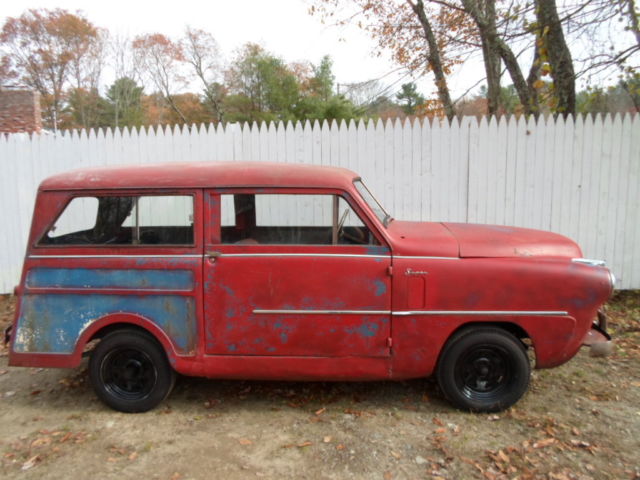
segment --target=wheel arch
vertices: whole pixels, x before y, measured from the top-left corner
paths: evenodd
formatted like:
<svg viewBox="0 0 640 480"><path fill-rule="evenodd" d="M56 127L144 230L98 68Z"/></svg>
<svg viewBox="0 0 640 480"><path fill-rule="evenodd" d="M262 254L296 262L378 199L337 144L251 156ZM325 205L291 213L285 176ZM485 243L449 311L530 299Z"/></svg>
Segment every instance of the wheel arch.
<svg viewBox="0 0 640 480"><path fill-rule="evenodd" d="M132 329L149 334L163 349L170 363L174 366L177 352L169 336L159 327L152 321L142 316L134 314L125 314L119 313L105 316L91 323L80 335L76 347L76 354L80 356L89 342L100 339L112 332L119 330Z"/></svg>
<svg viewBox="0 0 640 480"><path fill-rule="evenodd" d="M531 337L527 331L520 325L514 322L508 321L484 320L486 321L477 321L465 322L454 329L443 343L437 358L436 369L440 362L447 345L453 340L463 335L468 331L486 327L499 329L511 334L523 344L524 348L528 350L528 344L523 341L526 339L531 341ZM535 349L533 349L534 361L535 359Z"/></svg>

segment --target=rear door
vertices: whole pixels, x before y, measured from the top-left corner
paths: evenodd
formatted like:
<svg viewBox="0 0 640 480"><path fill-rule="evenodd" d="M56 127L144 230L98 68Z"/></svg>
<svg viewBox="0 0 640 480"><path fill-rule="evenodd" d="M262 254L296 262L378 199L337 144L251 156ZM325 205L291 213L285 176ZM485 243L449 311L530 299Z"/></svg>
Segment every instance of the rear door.
<svg viewBox="0 0 640 480"><path fill-rule="evenodd" d="M391 291L388 270L391 259L389 250L362 219L362 214L337 193L320 193L302 190L291 191L265 190L258 192L236 190L232 191L210 191L206 195L208 210L204 215L210 222L205 238L204 283L204 305L206 353L220 355L313 356L323 357L354 356L384 357L389 355Z"/></svg>

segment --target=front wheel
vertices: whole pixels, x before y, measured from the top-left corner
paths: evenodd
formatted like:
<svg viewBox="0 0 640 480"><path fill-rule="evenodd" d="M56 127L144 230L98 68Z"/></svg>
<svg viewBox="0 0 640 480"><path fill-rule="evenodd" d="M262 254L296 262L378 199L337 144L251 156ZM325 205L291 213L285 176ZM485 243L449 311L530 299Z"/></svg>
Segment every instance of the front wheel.
<svg viewBox="0 0 640 480"><path fill-rule="evenodd" d="M479 412L493 412L505 409L517 402L527 390L530 376L530 363L523 345L519 340L509 333L498 328L480 327L465 330L455 335L446 345L439 361L437 371L438 382L446 397L458 408Z"/></svg>
<svg viewBox="0 0 640 480"><path fill-rule="evenodd" d="M175 373L169 364L164 351L154 338L143 332L129 329L116 331L107 335L100 341L91 354L89 366L90 381L98 397L106 404L116 410L128 413L145 412L155 407L167 397L172 389L175 381Z"/></svg>

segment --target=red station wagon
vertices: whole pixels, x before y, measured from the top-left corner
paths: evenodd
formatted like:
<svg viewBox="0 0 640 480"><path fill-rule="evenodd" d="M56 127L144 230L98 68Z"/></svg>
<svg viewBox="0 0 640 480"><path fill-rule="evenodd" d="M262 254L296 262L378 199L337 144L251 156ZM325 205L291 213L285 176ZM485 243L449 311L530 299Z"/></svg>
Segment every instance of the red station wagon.
<svg viewBox="0 0 640 480"><path fill-rule="evenodd" d="M608 341L604 316L598 310L612 293L614 278L602 262L586 260L574 242L558 234L512 227L394 220L381 206L356 173L341 168L267 163L201 163L98 168L75 171L47 178L39 187L21 282L17 290L19 302L13 326L6 332L10 343L10 366L77 367L89 341L100 340L90 352L89 376L98 397L112 408L126 412L143 412L156 406L171 392L177 374L234 379L321 380L401 380L435 375L445 396L458 407L475 411L496 411L513 405L526 391L531 371L527 349L533 347L536 368L556 367L572 358L582 345Z"/></svg>

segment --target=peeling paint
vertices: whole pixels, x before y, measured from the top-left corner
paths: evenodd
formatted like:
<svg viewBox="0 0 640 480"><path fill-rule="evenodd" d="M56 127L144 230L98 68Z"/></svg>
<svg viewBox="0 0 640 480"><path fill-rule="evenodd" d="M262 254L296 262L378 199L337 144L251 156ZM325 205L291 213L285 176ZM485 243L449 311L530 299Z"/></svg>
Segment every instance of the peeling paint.
<svg viewBox="0 0 640 480"><path fill-rule="evenodd" d="M193 289L194 283L194 276L192 270L156 270L134 269L100 269L70 268L51 268L39 267L31 269L27 274L26 285L30 288L87 288L98 289L102 288L125 289L160 289L189 291ZM142 265L137 262L148 262L143 259L138 259L135 264Z"/></svg>
<svg viewBox="0 0 640 480"><path fill-rule="evenodd" d="M70 354L74 351L79 335L96 320L110 314L121 313L129 313L142 316L152 321L169 336L177 351L182 354L195 353L196 337L195 304L194 298L175 295L155 295L139 296L129 295L71 294L29 294L23 296L16 331L14 350L21 353L51 353Z"/></svg>
<svg viewBox="0 0 640 480"><path fill-rule="evenodd" d="M385 282L383 280L379 279L375 279L374 281L375 289L375 294L376 296L380 296L384 295L387 291L387 287Z"/></svg>
<svg viewBox="0 0 640 480"><path fill-rule="evenodd" d="M365 321L361 325L357 327L347 328L345 330L348 334L352 334L356 333L361 336L368 338L375 337L379 329L379 325L374 322L370 322Z"/></svg>

